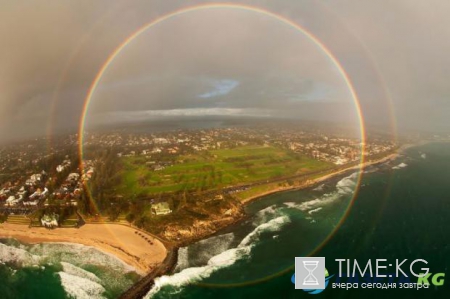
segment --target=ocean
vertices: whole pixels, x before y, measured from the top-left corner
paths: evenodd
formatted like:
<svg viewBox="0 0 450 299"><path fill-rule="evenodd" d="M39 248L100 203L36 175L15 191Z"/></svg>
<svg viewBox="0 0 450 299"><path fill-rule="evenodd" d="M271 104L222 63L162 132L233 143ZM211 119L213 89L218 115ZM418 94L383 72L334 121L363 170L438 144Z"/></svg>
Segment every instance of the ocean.
<svg viewBox="0 0 450 299"><path fill-rule="evenodd" d="M450 233L448 229L450 217L450 143L433 143L417 147L410 148L395 160L369 167L364 173L360 190L347 217L342 219L349 207L356 185L358 172L350 172L308 189L284 192L270 195L253 202L246 207L250 217L242 222L224 229L211 237L180 249L174 274L157 278L154 286L145 298L305 298L311 296L322 298L448 298L448 285L419 290L403 289L388 290L378 289L363 289L341 290L328 287L321 294L312 295L300 290L295 290L291 281L295 256L306 256L315 251L315 256L326 256L328 272L337 275L337 263L327 262L338 258L355 259L364 264L368 259L426 259L432 272L447 272L450 264ZM32 245L22 244L14 240L2 240L0 247L0 298L115 298L138 278L136 274L112 257L85 246L69 244L50 244Z"/></svg>
<svg viewBox="0 0 450 299"><path fill-rule="evenodd" d="M0 244L0 298L4 299L9 298L31 298L35 299L46 298L76 298L85 299L116 298L140 278L132 268L113 256L102 252L92 247L77 244L67 243L24 244L13 239L1 239Z"/></svg>
<svg viewBox="0 0 450 299"><path fill-rule="evenodd" d="M355 259L364 264L370 259L425 259L432 272L447 272L450 264L450 143L433 143L407 149L398 159L367 168L363 176L360 191L347 217L335 233L331 234L343 217L351 201L358 173L351 172L309 189L292 191L270 195L250 204L246 209L252 217L246 221L225 230L212 237L180 250L176 274L159 278L146 298L305 298L311 296L327 298L448 298L449 290L448 283L443 286L420 290L404 289L362 289L342 290L329 287L320 294L312 295L300 290L295 290L291 281L295 256L306 256L315 251L315 256L322 256L331 261L338 258ZM337 275L337 263L326 262L329 273Z"/></svg>

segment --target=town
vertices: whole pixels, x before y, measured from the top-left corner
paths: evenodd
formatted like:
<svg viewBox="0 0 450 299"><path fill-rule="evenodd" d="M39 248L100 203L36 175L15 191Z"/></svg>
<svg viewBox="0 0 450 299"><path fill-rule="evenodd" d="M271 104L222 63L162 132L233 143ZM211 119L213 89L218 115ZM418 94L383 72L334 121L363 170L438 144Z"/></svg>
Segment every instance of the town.
<svg viewBox="0 0 450 299"><path fill-rule="evenodd" d="M51 139L43 138L14 144L1 149L0 166L0 212L2 221L49 227L55 227L67 225L78 226L83 220L95 218L126 221L145 227L148 220L154 225L154 216L161 218L177 211L186 210L193 215L203 215L211 212L204 207L214 202L223 202L220 211L232 215L237 202L242 201L247 194L255 195L261 186L275 183L279 186L292 183L296 178L308 179L308 174L321 173L359 163L362 154L368 158L381 157L396 150L399 144L387 138L375 136L366 143L364 154L360 138L328 133L318 130L299 130L293 127L256 126L252 127L233 127L146 133L117 131L85 133L82 139L83 157L78 152L80 137L76 134ZM192 205L187 204L193 198L204 198ZM94 208L89 200L91 196L97 201ZM166 217L165 224L173 218ZM138 213L148 213L145 217ZM199 202L205 203L200 208ZM143 199L144 205L138 200Z"/></svg>

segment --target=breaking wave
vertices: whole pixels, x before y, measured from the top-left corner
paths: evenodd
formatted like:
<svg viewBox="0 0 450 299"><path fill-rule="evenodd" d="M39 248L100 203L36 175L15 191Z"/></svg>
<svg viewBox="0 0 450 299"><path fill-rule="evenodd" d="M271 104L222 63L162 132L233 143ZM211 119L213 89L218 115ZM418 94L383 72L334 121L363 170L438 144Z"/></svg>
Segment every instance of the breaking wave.
<svg viewBox="0 0 450 299"><path fill-rule="evenodd" d="M8 246L4 244L0 243L0 261L3 263L13 263L18 266L22 267L26 267L37 266L41 261L41 257L36 255L32 254L24 249L11 246Z"/></svg>
<svg viewBox="0 0 450 299"><path fill-rule="evenodd" d="M378 171L380 169L377 167L372 165L367 167L366 167L364 171L365 174L373 173Z"/></svg>
<svg viewBox="0 0 450 299"><path fill-rule="evenodd" d="M61 284L67 294L72 297L78 299L89 299L93 298L96 299L105 298L102 294L106 291L104 287L98 283L85 278L74 275L69 274L65 272L59 272L58 274L61 280Z"/></svg>
<svg viewBox="0 0 450 299"><path fill-rule="evenodd" d="M178 249L177 264L175 268L175 271L180 271L184 269L189 267L189 258L188 247L182 247Z"/></svg>
<svg viewBox="0 0 450 299"><path fill-rule="evenodd" d="M161 290L164 286L171 286L173 289L170 294L175 294L179 292L183 286L197 282L203 279L208 278L211 274L220 269L234 264L237 260L245 258L249 256L251 249L250 245L243 247L239 247L228 250L211 258L207 263L207 265L200 267L195 267L187 268L171 276L163 276L155 279L155 285L145 297L146 298L150 298Z"/></svg>
<svg viewBox="0 0 450 299"><path fill-rule="evenodd" d="M325 184L322 184L317 187L312 190L314 191L323 191L323 190L325 186Z"/></svg>
<svg viewBox="0 0 450 299"><path fill-rule="evenodd" d="M59 278L64 291L72 298L105 298L104 295L107 289L109 295L114 294L118 295L134 283L137 278L137 273L127 277L124 274L131 272L132 268L113 256L98 250L93 247L69 243L59 243L23 244L13 239L3 239L0 243L0 263L9 265L13 271L11 275L23 268L38 268L43 269L51 265L55 267L55 273Z"/></svg>
<svg viewBox="0 0 450 299"><path fill-rule="evenodd" d="M235 238L233 233L229 233L211 237L200 241L187 247L180 248L178 255L178 261L176 266L175 271L180 271L187 268L196 266L203 265L209 261L212 257L221 253L225 251L230 248Z"/></svg>
<svg viewBox="0 0 450 299"><path fill-rule="evenodd" d="M253 224L253 225L257 226L263 223L265 223L274 217L274 215L279 213L279 210L277 210L276 205L271 205L257 212L254 217Z"/></svg>
<svg viewBox="0 0 450 299"><path fill-rule="evenodd" d="M262 224L257 227L249 234L242 240L238 247L250 245L258 239L262 232L272 232L279 231L285 224L290 222L290 221L289 217L285 216L281 216Z"/></svg>
<svg viewBox="0 0 450 299"><path fill-rule="evenodd" d="M392 167L392 169L397 169L395 170L399 169L404 168L408 166L406 163L400 163L399 165Z"/></svg>
<svg viewBox="0 0 450 299"><path fill-rule="evenodd" d="M357 182L358 172L355 172L349 176L344 178L338 182L336 186L339 194L344 195L350 194L353 193L356 187Z"/></svg>
<svg viewBox="0 0 450 299"><path fill-rule="evenodd" d="M336 185L336 189L334 192L323 194L320 198L316 198L312 200L300 203L290 202L284 202L283 204L289 208L293 208L298 209L302 211L318 211L317 209L338 199L344 196L352 195L357 186L358 171L352 174L340 180Z"/></svg>
<svg viewBox="0 0 450 299"><path fill-rule="evenodd" d="M64 262L60 262L63 268L63 272L67 274L87 279L96 283L101 284L101 280L94 274L76 266L72 264Z"/></svg>
<svg viewBox="0 0 450 299"><path fill-rule="evenodd" d="M221 235L201 241L180 250L177 268L178 272L172 275L167 275L157 278L153 287L145 298L151 298L157 294L163 297L175 296L182 291L183 287L201 281L210 277L219 270L229 267L239 261L245 260L250 258L252 249L261 240L261 236L267 233L280 231L285 225L291 222L286 209L272 205L257 212L252 223L255 227L240 242L236 247L232 248L226 247L235 242L233 240L234 234ZM283 204L288 207L307 211L312 214L321 210L322 206L343 196L353 194L357 184L358 172L354 173L341 179L336 185L336 190L313 200L301 203L289 202ZM207 244L213 248L224 250L217 252L199 266L192 266L193 252L190 251L201 243ZM203 250L194 251L201 253L210 251L206 246ZM269 240L274 240L275 233ZM225 244L222 248L220 244Z"/></svg>
<svg viewBox="0 0 450 299"><path fill-rule="evenodd" d="M274 232L280 230L285 224L291 221L287 216L282 216L271 220L268 222L258 226L242 240L236 248L232 248L222 252L210 258L205 266L187 268L170 276L166 275L155 279L155 285L144 298L151 298L165 287L171 287L170 292L170 296L180 292L183 286L200 281L209 277L215 272L223 268L229 267L234 264L239 260L245 259L249 257L253 246L263 232Z"/></svg>
<svg viewBox="0 0 450 299"><path fill-rule="evenodd" d="M321 207L308 211L308 215L309 213L310 215L319 211L323 208Z"/></svg>
<svg viewBox="0 0 450 299"><path fill-rule="evenodd" d="M133 267L127 264L115 256L106 252L101 251L91 246L87 246L80 244L72 243L56 242L54 243L45 243L30 245L29 252L40 256L47 262L56 263L62 261L74 264L84 264L88 265L92 264L97 265L108 265L109 268L119 272L128 272L137 271Z"/></svg>

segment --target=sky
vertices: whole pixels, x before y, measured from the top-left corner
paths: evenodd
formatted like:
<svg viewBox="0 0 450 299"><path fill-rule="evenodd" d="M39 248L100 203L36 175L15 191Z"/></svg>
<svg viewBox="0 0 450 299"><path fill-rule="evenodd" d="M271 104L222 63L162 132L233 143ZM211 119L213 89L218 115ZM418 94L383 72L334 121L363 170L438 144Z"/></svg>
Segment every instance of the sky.
<svg viewBox="0 0 450 299"><path fill-rule="evenodd" d="M144 32L126 46L106 70L95 91L87 115L87 125L120 123L181 116L209 116L213 115L273 117L354 123L358 121L354 103L345 80L329 57L305 35L274 18L238 9L225 8L195 11L166 20ZM450 73L450 25L446 14L450 9L450 2L444 0L418 1L399 0L363 1L334 0L330 1L260 0L230 2L260 7L289 19L307 29L332 52L347 73L355 88L367 124L392 130L395 123L400 130L449 131L450 127L449 77ZM208 1L151 1L66 0L16 1L0 0L0 142L57 133L78 127L83 106L90 86L108 56L129 36L144 25L170 12L185 7L214 2Z"/></svg>

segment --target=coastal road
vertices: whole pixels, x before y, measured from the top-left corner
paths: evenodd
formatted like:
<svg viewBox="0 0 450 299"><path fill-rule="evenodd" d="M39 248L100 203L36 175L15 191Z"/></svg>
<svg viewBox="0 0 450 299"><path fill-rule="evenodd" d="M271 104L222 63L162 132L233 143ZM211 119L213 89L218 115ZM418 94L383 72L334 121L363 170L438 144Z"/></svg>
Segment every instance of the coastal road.
<svg viewBox="0 0 450 299"><path fill-rule="evenodd" d="M122 294L119 298L122 299L132 299L143 298L150 290L153 287L155 278L171 272L174 268L177 262L178 251L177 247L170 249L168 249L168 253L166 257L163 262L130 288Z"/></svg>

